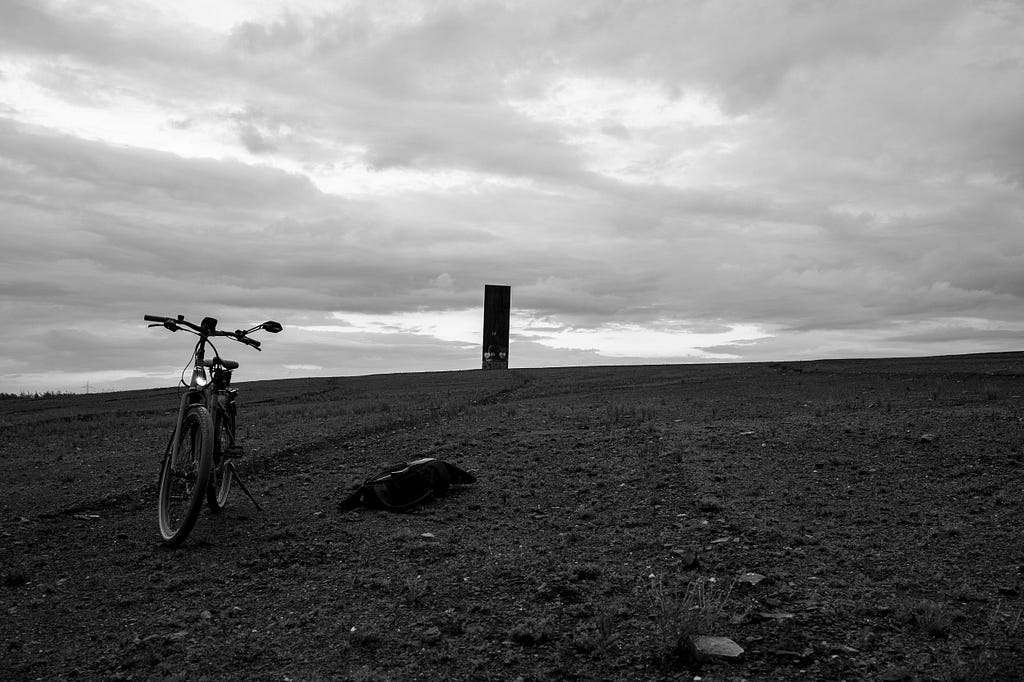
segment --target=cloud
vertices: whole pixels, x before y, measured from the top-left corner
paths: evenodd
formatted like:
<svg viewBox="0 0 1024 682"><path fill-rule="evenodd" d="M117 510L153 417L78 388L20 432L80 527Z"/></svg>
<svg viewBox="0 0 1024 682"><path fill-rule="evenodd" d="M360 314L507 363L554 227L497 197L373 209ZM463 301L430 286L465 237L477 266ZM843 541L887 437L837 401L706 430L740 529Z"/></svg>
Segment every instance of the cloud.
<svg viewBox="0 0 1024 682"><path fill-rule="evenodd" d="M1 309L13 322L0 332L2 371L39 379L52 353L55 373L107 372L118 355L132 357L137 378L166 361L140 314L212 314L232 325L274 316L292 330L247 366L260 376L307 371L343 373L476 366L472 324L455 322L479 307L484 283L510 284L518 317L514 362L560 364L722 357L760 359L956 350L1010 348L1022 316L1024 136L1024 10L1012 3L909 0L889 3L668 2L573 4L484 2L318 3L197 5L8 2L0 12L0 113ZM347 333L322 330L343 320L352 326Z"/></svg>

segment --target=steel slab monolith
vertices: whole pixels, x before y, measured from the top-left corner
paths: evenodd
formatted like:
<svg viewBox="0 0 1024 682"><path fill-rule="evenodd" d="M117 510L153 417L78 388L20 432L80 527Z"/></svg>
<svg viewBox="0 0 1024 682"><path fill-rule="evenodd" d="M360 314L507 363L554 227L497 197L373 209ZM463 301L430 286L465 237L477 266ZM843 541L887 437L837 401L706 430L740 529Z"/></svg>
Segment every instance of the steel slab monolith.
<svg viewBox="0 0 1024 682"><path fill-rule="evenodd" d="M504 285L489 285L485 286L484 305L483 338L482 348L483 352L482 369L508 369L508 360L510 317L510 286Z"/></svg>

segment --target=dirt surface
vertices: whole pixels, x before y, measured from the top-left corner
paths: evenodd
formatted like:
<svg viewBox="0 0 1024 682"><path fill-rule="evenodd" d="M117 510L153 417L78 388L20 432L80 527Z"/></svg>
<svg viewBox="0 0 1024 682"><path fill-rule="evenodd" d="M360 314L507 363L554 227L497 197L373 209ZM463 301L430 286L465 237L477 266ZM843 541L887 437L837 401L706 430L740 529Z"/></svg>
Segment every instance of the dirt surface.
<svg viewBox="0 0 1024 682"><path fill-rule="evenodd" d="M1021 582L1024 569L1024 354L1002 354L926 359L457 372L240 384L240 436L248 452L241 469L263 512L235 489L225 514L204 513L184 546L168 551L157 542L154 481L177 403L175 390L0 401L0 550L0 679L524 680L984 680L1018 680L1024 665ZM479 482L410 514L337 509L347 489L390 461L436 456L476 473ZM735 659L704 655L692 645L696 635L727 637L744 651Z"/></svg>

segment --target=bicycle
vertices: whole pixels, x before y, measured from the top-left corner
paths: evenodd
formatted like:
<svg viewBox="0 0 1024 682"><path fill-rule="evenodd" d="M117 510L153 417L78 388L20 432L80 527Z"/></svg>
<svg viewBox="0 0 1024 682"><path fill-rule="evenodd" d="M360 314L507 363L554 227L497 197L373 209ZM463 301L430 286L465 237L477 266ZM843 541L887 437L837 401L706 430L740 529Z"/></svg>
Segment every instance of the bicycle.
<svg viewBox="0 0 1024 682"><path fill-rule="evenodd" d="M179 315L175 318L144 315L150 327L163 327L173 332L183 330L199 337L189 363L183 371L181 383L187 388L181 397L174 429L161 462L158 486L158 518L162 542L169 547L180 545L194 528L205 499L212 513L219 513L225 508L232 483L236 482L258 508L262 508L242 481L232 462L242 454L242 448L235 443L237 415L237 389L230 388L232 373L240 363L221 358L211 339L215 337L226 337L260 350L260 342L247 336L258 329L277 334L283 327L275 321L267 321L246 330L227 331L217 330L217 319L206 317L198 326ZM186 385L184 375L190 364L192 368L191 381ZM207 345L213 350L214 358L206 359Z"/></svg>

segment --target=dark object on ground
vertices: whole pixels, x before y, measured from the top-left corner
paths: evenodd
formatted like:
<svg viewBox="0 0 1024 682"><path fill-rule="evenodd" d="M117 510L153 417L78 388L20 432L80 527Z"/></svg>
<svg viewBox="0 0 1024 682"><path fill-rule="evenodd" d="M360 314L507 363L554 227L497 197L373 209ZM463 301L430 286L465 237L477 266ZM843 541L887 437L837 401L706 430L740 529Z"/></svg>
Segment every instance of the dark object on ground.
<svg viewBox="0 0 1024 682"><path fill-rule="evenodd" d="M369 507L395 511L406 510L447 494L452 484L461 485L474 483L476 479L473 475L452 464L433 458L423 458L389 465L378 474L366 480L359 488L340 503L339 507L344 510L353 509L362 504Z"/></svg>

